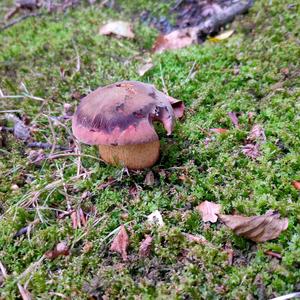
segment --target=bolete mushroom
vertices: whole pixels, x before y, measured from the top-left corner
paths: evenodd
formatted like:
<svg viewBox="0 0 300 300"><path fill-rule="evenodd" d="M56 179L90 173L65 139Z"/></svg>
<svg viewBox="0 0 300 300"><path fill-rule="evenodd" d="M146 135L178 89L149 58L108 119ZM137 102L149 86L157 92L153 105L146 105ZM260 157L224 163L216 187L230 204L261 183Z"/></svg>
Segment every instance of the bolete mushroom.
<svg viewBox="0 0 300 300"><path fill-rule="evenodd" d="M172 134L175 118L183 115L184 107L183 103L157 90L153 85L135 81L123 81L99 88L94 91L82 99L73 117L72 124L73 133L78 140L84 143L94 145L98 145L100 154L103 160L109 163L122 165L132 169L140 169L152 166L158 160L160 145L159 138L153 126L153 121L159 121L163 123L168 135Z"/></svg>

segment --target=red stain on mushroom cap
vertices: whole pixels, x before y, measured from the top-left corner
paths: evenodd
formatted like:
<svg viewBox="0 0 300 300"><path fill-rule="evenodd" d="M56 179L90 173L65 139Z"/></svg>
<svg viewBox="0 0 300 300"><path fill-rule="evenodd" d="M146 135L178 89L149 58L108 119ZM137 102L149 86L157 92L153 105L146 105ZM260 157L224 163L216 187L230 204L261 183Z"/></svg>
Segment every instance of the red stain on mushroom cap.
<svg viewBox="0 0 300 300"><path fill-rule="evenodd" d="M182 102L166 95L159 91L152 85L134 81L123 81L99 88L84 98L82 100L73 118L72 127L74 135L83 143L98 145L117 145L140 144L158 140L158 137L152 125L152 121L161 121L169 136L172 132L175 118L183 115L184 106Z"/></svg>

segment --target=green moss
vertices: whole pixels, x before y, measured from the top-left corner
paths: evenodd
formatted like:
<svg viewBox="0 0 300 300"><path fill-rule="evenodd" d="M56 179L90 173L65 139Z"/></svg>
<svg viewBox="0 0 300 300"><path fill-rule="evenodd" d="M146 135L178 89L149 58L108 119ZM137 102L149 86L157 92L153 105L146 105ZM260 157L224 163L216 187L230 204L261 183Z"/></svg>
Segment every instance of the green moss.
<svg viewBox="0 0 300 300"><path fill-rule="evenodd" d="M58 298L56 292L75 299L85 299L90 295L105 295L111 299L139 297L143 299L246 299L251 295L255 298L270 298L297 290L299 282L300 244L300 216L299 193L290 182L299 179L299 149L300 145L298 92L299 80L299 28L297 21L299 10L298 6L290 7L281 1L257 1L249 14L240 18L231 25L235 32L229 39L219 43L210 42L175 51L152 56L154 68L140 78L136 71L143 55L147 57L157 32L137 20L143 11L149 11L155 16L167 16L171 2L117 1L117 11L84 5L63 14L54 14L28 19L0 33L0 87L3 94L18 95L23 93L21 82L32 95L47 99L43 111L46 115L40 114L41 102L27 98L0 100L1 109L19 109L30 118L39 130L34 137L40 141L53 141L47 114L53 117L62 116L64 103L78 104L74 91L84 95L99 86L125 79L139 80L153 83L160 89L167 88L169 94L184 101L187 109L185 119L176 125L173 137L166 137L161 126L157 127L161 140L162 155L157 165L152 168L155 179L154 186L146 186L144 180L148 170L126 173L122 169L106 165L90 157L82 157L82 166L91 174L85 179L77 177L77 158L72 156L45 162L38 167L29 162L27 149L11 135L7 135L6 147L0 151L0 256L9 276L1 290L1 297L14 300L18 294L15 279L59 241L65 240L71 246L71 255L50 261L46 260L32 273L21 280L23 284L29 279L28 288L35 297L41 299ZM219 223L207 228L194 208L205 199L222 205L223 212L230 213L234 210L244 215L261 214L270 209L276 210L289 219L289 227L278 239L259 245L237 236ZM241 153L241 148L252 125L248 121L247 112L254 112L253 123L262 124L268 141L262 146L262 156L255 162ZM134 20L135 40L118 39L97 35L100 25L111 19ZM111 233L122 223L126 223L130 238L129 261L123 263L119 256L109 251ZM74 208L79 206L90 215L87 227L73 230L70 218L59 219L57 210L66 211L69 200ZM146 216L156 209L160 210L166 225L158 230L146 223ZM154 237L150 256L142 259L138 257L139 246L146 233ZM58 144L67 145L70 122L66 121L65 126L53 126ZM202 234L213 246L197 245L187 241L181 233ZM210 144L205 144L206 132L217 127L230 129L227 134L213 135ZM15 232L37 219L42 220L32 227L30 234L14 238ZM226 114L231 111L239 112L240 129L234 128ZM228 264L224 245L231 245L235 254L233 266ZM81 152L97 158L97 148L82 145ZM268 249L282 254L282 261L264 254ZM115 178L115 183L102 190L101 184ZM93 245L89 252L82 250L87 241ZM77 52L80 58L80 71L76 72ZM288 76L282 72L288 67ZM273 86L282 81L281 87ZM134 196L133 187L138 195Z"/></svg>

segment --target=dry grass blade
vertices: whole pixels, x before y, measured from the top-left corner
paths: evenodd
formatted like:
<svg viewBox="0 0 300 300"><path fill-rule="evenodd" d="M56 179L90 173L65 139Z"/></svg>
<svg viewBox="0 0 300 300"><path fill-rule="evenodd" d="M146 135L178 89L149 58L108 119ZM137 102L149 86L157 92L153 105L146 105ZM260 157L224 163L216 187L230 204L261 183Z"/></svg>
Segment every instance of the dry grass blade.
<svg viewBox="0 0 300 300"><path fill-rule="evenodd" d="M288 225L288 219L286 218L280 219L280 215L278 212L270 211L264 215L247 217L239 215L219 215L219 217L225 225L232 229L236 234L244 237L256 242L264 242L270 240L275 239L279 236L281 232L287 229Z"/></svg>

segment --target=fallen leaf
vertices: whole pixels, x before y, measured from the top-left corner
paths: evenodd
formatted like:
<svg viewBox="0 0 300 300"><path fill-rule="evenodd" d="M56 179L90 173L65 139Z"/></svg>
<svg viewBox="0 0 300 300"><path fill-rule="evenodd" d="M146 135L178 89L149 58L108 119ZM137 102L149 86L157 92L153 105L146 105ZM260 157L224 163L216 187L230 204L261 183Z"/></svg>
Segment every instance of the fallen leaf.
<svg viewBox="0 0 300 300"><path fill-rule="evenodd" d="M145 257L149 256L150 252L153 239L152 236L148 235L146 235L145 239L141 242L139 250L139 255L143 257Z"/></svg>
<svg viewBox="0 0 300 300"><path fill-rule="evenodd" d="M187 27L189 28L180 29L173 31L168 34L164 35L160 35L156 40L152 49L153 52L157 53L161 53L167 50L174 49L178 49L189 46L197 41L197 33L199 29L196 27Z"/></svg>
<svg viewBox="0 0 300 300"><path fill-rule="evenodd" d="M128 235L126 231L125 226L122 224L118 233L115 237L111 245L110 250L110 251L119 253L120 254L121 254L123 261L126 261L127 259L127 249L129 244L129 240Z"/></svg>
<svg viewBox="0 0 300 300"><path fill-rule="evenodd" d="M228 131L228 129L222 128L212 128L209 130L215 133L221 134L229 132Z"/></svg>
<svg viewBox="0 0 300 300"><path fill-rule="evenodd" d="M145 185L148 186L153 186L155 181L153 172L151 171L149 171L146 175L144 182Z"/></svg>
<svg viewBox="0 0 300 300"><path fill-rule="evenodd" d="M52 260L58 257L59 256L65 256L69 255L69 248L66 243L67 242L59 242L52 250L48 251L45 253L45 257Z"/></svg>
<svg viewBox="0 0 300 300"><path fill-rule="evenodd" d="M228 115L232 122L236 128L239 128L239 123L237 115L235 112L229 112Z"/></svg>
<svg viewBox="0 0 300 300"><path fill-rule="evenodd" d="M149 63L146 63L138 68L137 73L140 75L138 76L143 76L145 74L151 69L155 66L154 65L152 62L147 62Z"/></svg>
<svg viewBox="0 0 300 300"><path fill-rule="evenodd" d="M247 144L242 147L242 153L249 157L253 159L255 159L261 156L260 148L259 144Z"/></svg>
<svg viewBox="0 0 300 300"><path fill-rule="evenodd" d="M300 182L298 181L293 181L292 184L293 185L295 189L300 190Z"/></svg>
<svg viewBox="0 0 300 300"><path fill-rule="evenodd" d="M161 227L165 225L161 214L157 209L156 211L155 211L149 215L148 214L147 220L150 224L159 225L157 226Z"/></svg>
<svg viewBox="0 0 300 300"><path fill-rule="evenodd" d="M216 36L212 37L209 38L209 41L215 42L219 42L228 38L234 33L234 30L227 30L229 31L225 31L220 34Z"/></svg>
<svg viewBox="0 0 300 300"><path fill-rule="evenodd" d="M270 211L265 214L260 216L255 216L247 217L240 215L224 215L220 214L219 217L224 224L233 230L236 234L244 237L256 242L264 242L270 240L275 239L279 236L281 232L287 229L288 225L288 219L286 218L280 219L280 214L275 211Z"/></svg>
<svg viewBox="0 0 300 300"><path fill-rule="evenodd" d="M102 35L107 35L114 34L120 37L133 38L134 38L134 34L132 31L131 24L127 22L121 21L113 21L106 24L99 29L99 34Z"/></svg>
<svg viewBox="0 0 300 300"><path fill-rule="evenodd" d="M266 140L266 138L264 130L261 125L257 124L255 124L252 128L247 138L248 140L253 141L265 142Z"/></svg>
<svg viewBox="0 0 300 300"><path fill-rule="evenodd" d="M201 214L203 222L209 222L214 223L216 222L218 218L218 214L220 213L221 209L221 205L213 203L214 202L205 201L196 207L197 211Z"/></svg>

